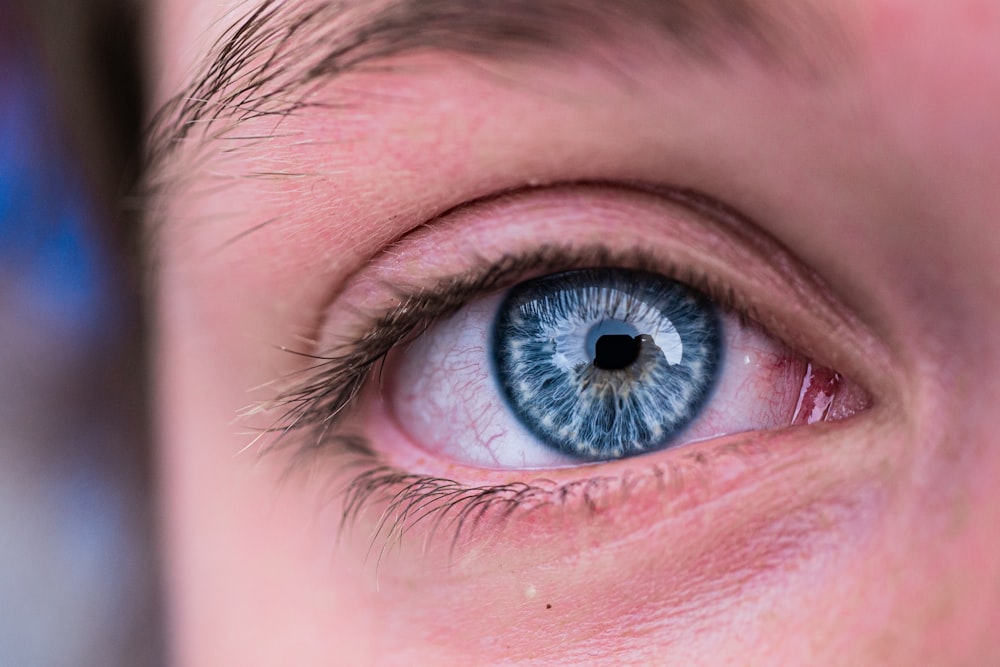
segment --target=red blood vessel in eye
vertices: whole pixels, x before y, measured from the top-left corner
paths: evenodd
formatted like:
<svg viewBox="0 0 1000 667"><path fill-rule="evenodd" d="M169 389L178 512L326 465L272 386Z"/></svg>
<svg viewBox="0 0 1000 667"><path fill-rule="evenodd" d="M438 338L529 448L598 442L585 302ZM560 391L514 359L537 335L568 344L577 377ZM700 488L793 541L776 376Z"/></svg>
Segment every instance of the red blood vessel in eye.
<svg viewBox="0 0 1000 667"><path fill-rule="evenodd" d="M810 424L824 421L841 419L861 411L870 406L870 399L865 392L848 381L839 373L829 368L817 366L808 363L803 378L799 398L791 422L794 425Z"/></svg>

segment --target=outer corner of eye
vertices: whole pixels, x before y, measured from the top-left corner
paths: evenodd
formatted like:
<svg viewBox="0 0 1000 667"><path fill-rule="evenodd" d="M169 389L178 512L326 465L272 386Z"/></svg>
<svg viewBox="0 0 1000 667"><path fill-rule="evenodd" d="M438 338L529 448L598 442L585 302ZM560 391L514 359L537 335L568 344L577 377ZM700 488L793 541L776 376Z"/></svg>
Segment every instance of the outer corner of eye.
<svg viewBox="0 0 1000 667"><path fill-rule="evenodd" d="M620 268L596 268L557 273L521 282L504 293L473 300L456 313L434 324L391 360L387 402L397 424L414 445L442 463L505 470L549 468L622 459L734 434L845 419L867 409L873 401L867 391L835 370L815 365L806 357L689 286L656 273Z"/></svg>

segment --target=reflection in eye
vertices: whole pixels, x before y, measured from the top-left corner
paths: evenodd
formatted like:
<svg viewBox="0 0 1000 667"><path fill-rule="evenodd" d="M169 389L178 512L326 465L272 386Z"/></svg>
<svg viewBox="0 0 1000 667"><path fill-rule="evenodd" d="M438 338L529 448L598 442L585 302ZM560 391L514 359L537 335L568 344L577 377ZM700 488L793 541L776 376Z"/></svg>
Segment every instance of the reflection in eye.
<svg viewBox="0 0 1000 667"><path fill-rule="evenodd" d="M809 361L735 314L718 308L693 289L654 273L603 268L556 274L518 284L507 294L480 299L429 329L390 362L387 400L402 429L420 447L456 462L490 468L533 468L561 466L626 457L729 434L846 417L865 402L864 392L831 369L814 368Z"/></svg>

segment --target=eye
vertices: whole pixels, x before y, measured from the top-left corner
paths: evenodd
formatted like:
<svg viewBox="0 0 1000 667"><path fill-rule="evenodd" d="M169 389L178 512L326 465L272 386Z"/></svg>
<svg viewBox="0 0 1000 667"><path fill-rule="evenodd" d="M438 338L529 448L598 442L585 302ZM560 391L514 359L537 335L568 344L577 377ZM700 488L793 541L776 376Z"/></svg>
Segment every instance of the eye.
<svg viewBox="0 0 1000 667"><path fill-rule="evenodd" d="M667 450L712 443L714 453L750 443L736 435L785 429L799 434L815 422L843 420L874 405L869 393L850 379L858 375L878 386L865 360L880 349L820 280L779 245L748 223L698 195L620 186L572 184L508 193L454 210L400 239L359 269L327 307L312 350L298 350L309 365L290 378L277 399L250 411L269 419L263 428L279 436L304 431L295 441L300 454L348 454L338 470L364 470L343 482L351 518L374 502L399 520L398 501L457 510L453 498L469 499L468 509L482 508L486 497L505 504L532 493L541 501L571 492L597 463L626 485L631 460L650 459L649 478L655 485L660 463L671 466Z"/></svg>
<svg viewBox="0 0 1000 667"><path fill-rule="evenodd" d="M385 391L390 410L411 440L430 453L462 464L492 468L543 468L619 459L735 433L845 417L863 408L867 401L864 391L831 369L817 367L754 325L690 287L653 272L606 268L558 273L522 282L504 293L477 300L435 325L390 360Z"/></svg>

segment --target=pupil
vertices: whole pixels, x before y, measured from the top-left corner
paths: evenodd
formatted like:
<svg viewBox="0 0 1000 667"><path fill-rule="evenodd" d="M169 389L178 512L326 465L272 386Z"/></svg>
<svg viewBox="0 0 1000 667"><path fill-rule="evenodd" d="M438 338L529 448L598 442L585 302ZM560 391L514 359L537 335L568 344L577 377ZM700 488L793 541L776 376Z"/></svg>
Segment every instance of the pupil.
<svg viewBox="0 0 1000 667"><path fill-rule="evenodd" d="M619 335L603 335L596 340L594 366L603 370L623 370L635 362L639 355L641 347L641 341L639 336Z"/></svg>

